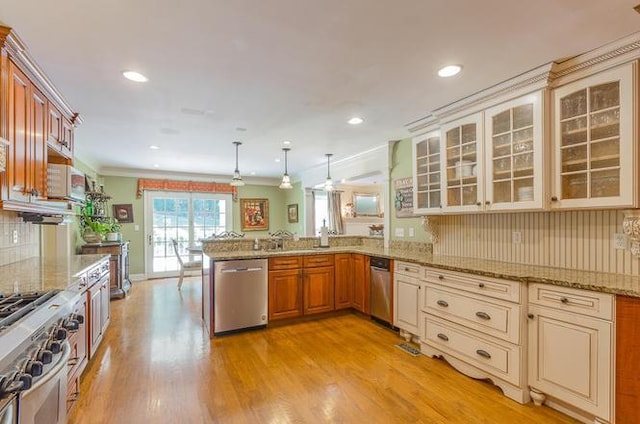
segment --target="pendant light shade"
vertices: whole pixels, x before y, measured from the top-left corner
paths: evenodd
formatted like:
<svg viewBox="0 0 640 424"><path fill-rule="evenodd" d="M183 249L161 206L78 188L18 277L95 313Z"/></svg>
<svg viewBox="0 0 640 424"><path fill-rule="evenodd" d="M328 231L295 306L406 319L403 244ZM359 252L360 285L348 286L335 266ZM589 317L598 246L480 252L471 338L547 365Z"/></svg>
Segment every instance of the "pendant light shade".
<svg viewBox="0 0 640 424"><path fill-rule="evenodd" d="M327 177L325 182L324 189L326 191L333 191L334 189L333 182L330 175L330 158L334 155L330 154L326 154L327 160Z"/></svg>
<svg viewBox="0 0 640 424"><path fill-rule="evenodd" d="M283 148L282 150L284 151L285 157L285 168L281 184L279 186L280 189L292 189L292 185L288 174L287 163L287 155L290 148Z"/></svg>
<svg viewBox="0 0 640 424"><path fill-rule="evenodd" d="M243 181L238 168L238 148L242 143L237 141L232 143L235 145L235 157L236 161L234 173L230 183L231 186L244 186L244 181Z"/></svg>

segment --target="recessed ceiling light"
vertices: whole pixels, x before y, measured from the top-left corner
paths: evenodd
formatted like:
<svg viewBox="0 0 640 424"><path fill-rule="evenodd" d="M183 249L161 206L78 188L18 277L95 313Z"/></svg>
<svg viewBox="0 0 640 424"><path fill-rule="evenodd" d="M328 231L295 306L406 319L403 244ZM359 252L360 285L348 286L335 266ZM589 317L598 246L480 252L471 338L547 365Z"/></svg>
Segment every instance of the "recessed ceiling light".
<svg viewBox="0 0 640 424"><path fill-rule="evenodd" d="M155 145L151 145L150 144L149 149L154 150L159 150L160 148L159 146Z"/></svg>
<svg viewBox="0 0 640 424"><path fill-rule="evenodd" d="M153 164L154 169L155 168L159 168L161 166L158 164Z"/></svg>
<svg viewBox="0 0 640 424"><path fill-rule="evenodd" d="M273 160L277 163L279 163L280 162L280 158L276 158Z"/></svg>
<svg viewBox="0 0 640 424"><path fill-rule="evenodd" d="M242 127L238 127L237 126L236 131L241 132L246 132L247 130L247 129Z"/></svg>
<svg viewBox="0 0 640 424"><path fill-rule="evenodd" d="M364 122L363 118L359 117L352 117L352 118L348 120L348 123L352 125L358 125Z"/></svg>
<svg viewBox="0 0 640 424"><path fill-rule="evenodd" d="M122 74L124 77L132 81L137 82L147 82L148 78L140 73L139 73L135 71L123 71Z"/></svg>
<svg viewBox="0 0 640 424"><path fill-rule="evenodd" d="M461 71L462 67L463 66L457 65L448 65L438 70L438 75L441 77L449 77L453 76L457 74Z"/></svg>
<svg viewBox="0 0 640 424"><path fill-rule="evenodd" d="M256 175L256 173L257 172L254 171L250 172L250 175Z"/></svg>
<svg viewBox="0 0 640 424"><path fill-rule="evenodd" d="M285 140L287 141L283 141L283 145L288 146L292 145L291 144L291 141Z"/></svg>

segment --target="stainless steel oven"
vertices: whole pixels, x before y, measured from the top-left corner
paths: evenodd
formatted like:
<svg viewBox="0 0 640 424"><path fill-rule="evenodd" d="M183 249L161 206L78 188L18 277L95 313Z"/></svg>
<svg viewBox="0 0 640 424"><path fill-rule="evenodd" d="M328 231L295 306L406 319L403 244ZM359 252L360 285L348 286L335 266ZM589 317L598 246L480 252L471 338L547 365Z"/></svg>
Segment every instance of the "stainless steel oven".
<svg viewBox="0 0 640 424"><path fill-rule="evenodd" d="M67 363L70 356L70 346L66 339L61 345L61 355L56 357L56 362L45 366L42 377L36 381L30 389L21 393L19 401L20 403L20 424L65 424L67 419L66 410L67 378Z"/></svg>

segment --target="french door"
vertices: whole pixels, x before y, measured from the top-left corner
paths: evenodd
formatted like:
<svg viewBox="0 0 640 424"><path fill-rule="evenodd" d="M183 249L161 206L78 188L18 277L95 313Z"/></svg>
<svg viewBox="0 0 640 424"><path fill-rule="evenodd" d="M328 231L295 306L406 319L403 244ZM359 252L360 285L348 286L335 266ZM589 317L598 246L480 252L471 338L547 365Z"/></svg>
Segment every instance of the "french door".
<svg viewBox="0 0 640 424"><path fill-rule="evenodd" d="M147 242L145 250L145 262L146 274L148 278L166 277L178 275L179 265L171 240L176 238L180 256L185 261L197 259L189 254L188 248L198 245L200 240L223 231L232 229L232 200L231 195L179 192L145 191L145 238Z"/></svg>

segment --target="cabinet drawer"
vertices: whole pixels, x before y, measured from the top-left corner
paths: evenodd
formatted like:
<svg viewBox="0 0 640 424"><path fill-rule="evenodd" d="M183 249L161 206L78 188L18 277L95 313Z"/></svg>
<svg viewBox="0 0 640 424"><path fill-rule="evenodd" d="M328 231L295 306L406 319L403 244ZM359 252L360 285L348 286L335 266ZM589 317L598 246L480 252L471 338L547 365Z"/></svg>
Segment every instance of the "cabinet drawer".
<svg viewBox="0 0 640 424"><path fill-rule="evenodd" d="M501 344L484 338L477 333L463 328L423 312L424 328L424 336L422 341L434 348L451 355L479 369L502 379L515 385L520 385L520 373L521 347L505 343Z"/></svg>
<svg viewBox="0 0 640 424"><path fill-rule="evenodd" d="M304 268L320 267L327 266L334 266L334 255L330 254L325 254L323 255L315 255L303 256L303 262Z"/></svg>
<svg viewBox="0 0 640 424"><path fill-rule="evenodd" d="M296 269L302 267L302 257L298 256L287 256L285 257L275 257L269 258L269 270L279 270Z"/></svg>
<svg viewBox="0 0 640 424"><path fill-rule="evenodd" d="M534 283L529 285L529 303L545 306L556 309L608 320L613 320L613 310L614 296L610 294L586 290L576 289L544 284Z"/></svg>
<svg viewBox="0 0 640 424"><path fill-rule="evenodd" d="M497 279L471 274L432 268L425 268L425 275L424 279L428 282L448 287L467 291L480 294L499 299L520 303L521 295L521 282Z"/></svg>
<svg viewBox="0 0 640 424"><path fill-rule="evenodd" d="M67 382L66 404L67 412L69 412L75 403L78 399L80 394L80 379L81 373L78 373L73 374L69 375Z"/></svg>
<svg viewBox="0 0 640 424"><path fill-rule="evenodd" d="M521 309L519 305L508 302L502 302L481 296L468 294L464 292L454 292L440 289L427 284L424 291L423 311L498 338L518 344L520 340Z"/></svg>
<svg viewBox="0 0 640 424"><path fill-rule="evenodd" d="M419 265L414 264L405 262L395 261L394 272L396 274L402 275L410 277L421 278L423 277L423 268Z"/></svg>

